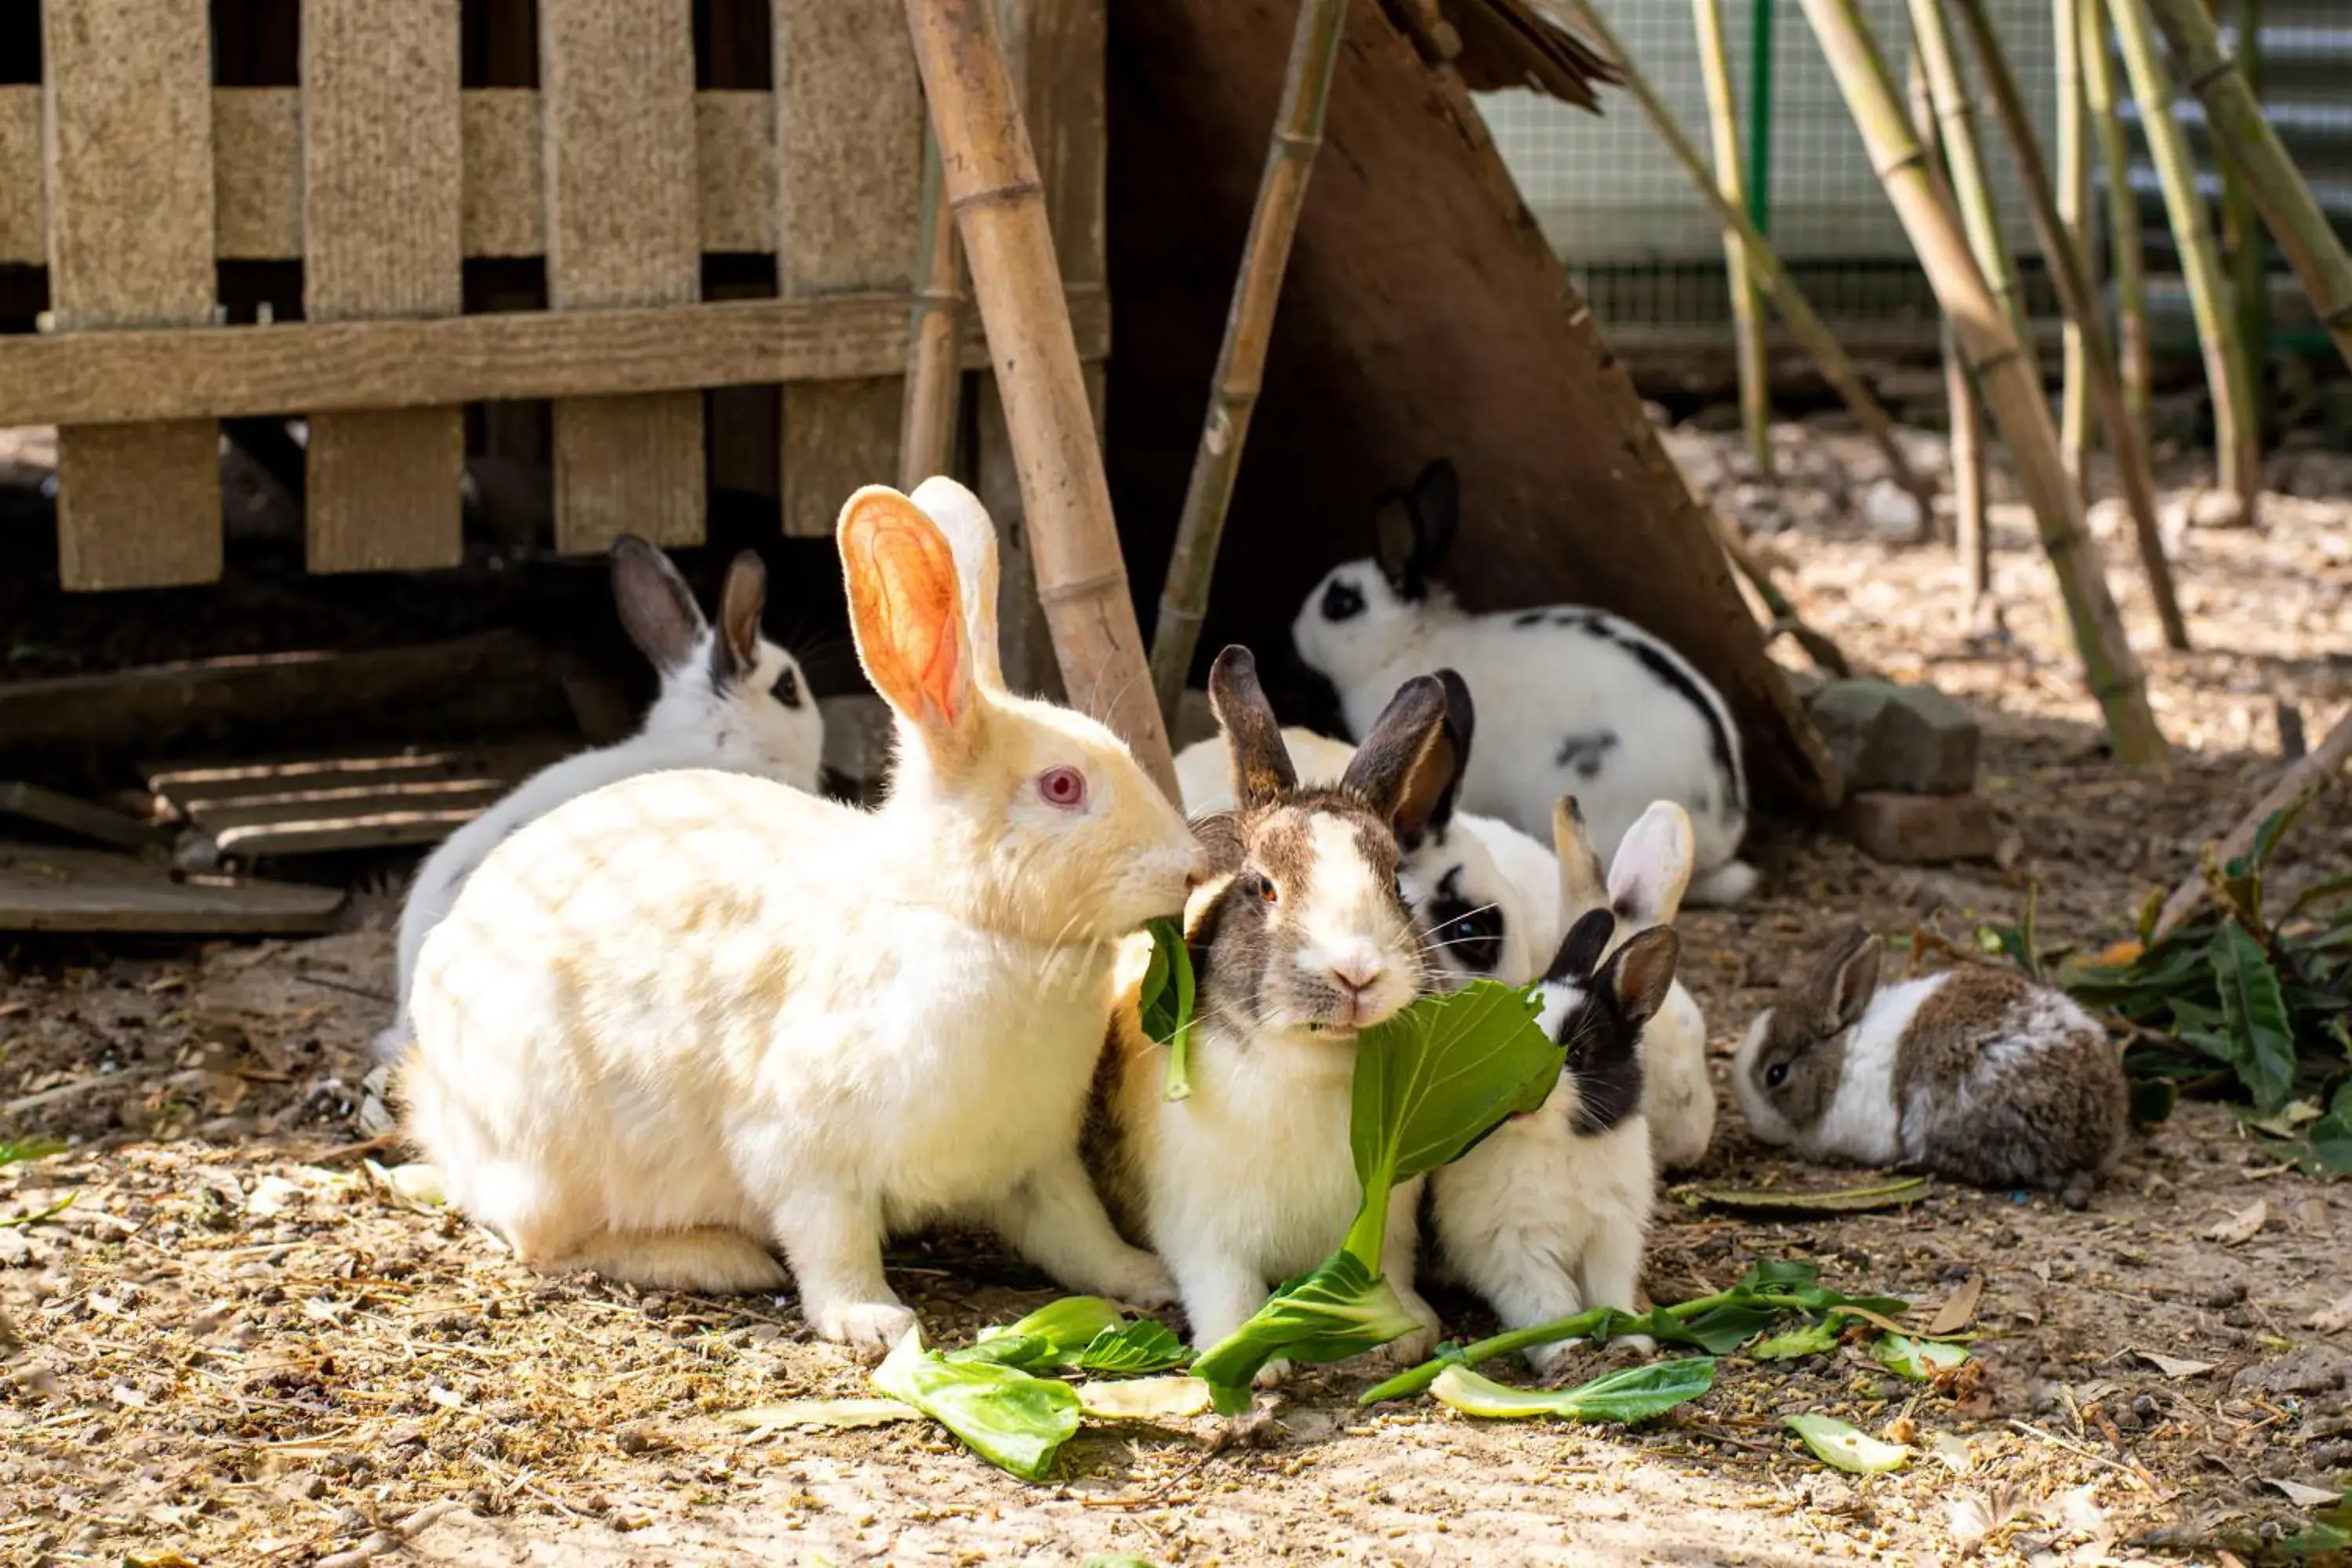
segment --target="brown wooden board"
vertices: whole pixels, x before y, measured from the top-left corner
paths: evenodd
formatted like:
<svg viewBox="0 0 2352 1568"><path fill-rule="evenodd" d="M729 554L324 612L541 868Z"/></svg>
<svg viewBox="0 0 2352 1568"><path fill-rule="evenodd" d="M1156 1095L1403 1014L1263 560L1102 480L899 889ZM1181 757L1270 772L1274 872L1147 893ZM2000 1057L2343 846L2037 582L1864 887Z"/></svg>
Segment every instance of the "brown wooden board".
<svg viewBox="0 0 2352 1568"><path fill-rule="evenodd" d="M274 856L434 843L480 814L536 771L580 749L578 740L552 739L493 747L425 748L390 753L379 749L323 757L313 754L269 761L159 764L146 770L150 790L196 831L204 847L196 858Z"/></svg>
<svg viewBox="0 0 2352 1568"><path fill-rule="evenodd" d="M60 330L80 331L208 321L215 298L209 30L205 0L47 0L43 6L47 258L52 312ZM222 544L217 432L211 425L60 431L58 509L60 575L69 589L112 589L211 582L219 575Z"/></svg>
<svg viewBox="0 0 2352 1568"><path fill-rule="evenodd" d="M554 310L688 303L698 298L700 270L690 7L681 3L646 4L644 0L539 0L548 223L547 270L550 303ZM662 544L694 544L703 537L705 500L701 397L673 393L562 401L554 408L555 532L559 551L597 552L625 531Z"/></svg>
<svg viewBox="0 0 2352 1568"><path fill-rule="evenodd" d="M0 930L98 932L139 931L196 934L299 934L331 930L345 900L341 889L244 878L178 878L167 867L113 852L0 843Z"/></svg>
<svg viewBox="0 0 2352 1568"><path fill-rule="evenodd" d="M201 415L205 417L611 392L619 393L877 375L905 362L909 336L907 296L866 294L790 300L761 299L630 310L504 312L449 319L0 337L0 426L128 422ZM1067 296L1083 355L1094 360L1108 353L1110 323L1107 297L1099 288L1072 289ZM961 363L976 370L991 363L977 319L968 320Z"/></svg>
<svg viewBox="0 0 2352 1568"><path fill-rule="evenodd" d="M1741 726L1758 792L1789 804L1822 805L1830 793L1828 759L1763 644L1712 532L1642 410L1641 402L1496 156L1465 90L1431 72L1378 5L1349 7L1316 175L1307 195L1201 647L1251 641L1295 713L1311 685L1285 671L1286 631L1310 586L1337 561L1371 553L1374 499L1441 455L1454 458L1462 477L1462 529L1444 575L1474 611L1584 601L1622 613L1676 647L1721 690ZM1204 275L1230 279L1246 231L1284 75L1289 14L1203 0L1111 0L1110 144L1120 152L1107 226L1118 347L1110 375L1109 461L1134 587L1148 614L1164 569L1224 322L1227 291L1201 287ZM1183 214L1185 244L1167 243L1169 214Z"/></svg>
<svg viewBox="0 0 2352 1568"><path fill-rule="evenodd" d="M902 0L775 0L773 10L777 198L776 249L780 294L789 298L843 291L907 289L917 237L921 175L923 106ZM788 384L782 396L782 478L785 533L803 537L830 537L843 501L856 487L895 476L902 402L901 377L892 376L848 385Z"/></svg>
<svg viewBox="0 0 2352 1568"><path fill-rule="evenodd" d="M462 308L458 13L443 0L306 0L302 13L304 314L310 321L456 316ZM410 570L458 564L463 554L459 483L466 452L462 408L439 405L382 411L312 413L307 446L308 567L313 572Z"/></svg>
<svg viewBox="0 0 2352 1568"><path fill-rule="evenodd" d="M126 848L137 848L163 844L170 835L162 826L45 787L23 782L0 783L0 816L12 816Z"/></svg>

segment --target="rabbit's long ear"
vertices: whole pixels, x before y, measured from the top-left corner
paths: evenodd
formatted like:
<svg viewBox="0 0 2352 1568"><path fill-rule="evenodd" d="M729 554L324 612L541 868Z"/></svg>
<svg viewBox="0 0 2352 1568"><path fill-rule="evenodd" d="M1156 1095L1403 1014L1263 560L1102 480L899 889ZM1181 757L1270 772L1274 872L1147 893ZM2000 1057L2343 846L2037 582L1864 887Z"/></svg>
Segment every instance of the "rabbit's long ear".
<svg viewBox="0 0 2352 1568"><path fill-rule="evenodd" d="M1237 806L1246 812L1279 800L1297 788L1297 773L1269 700L1265 695L1251 652L1237 644L1223 648L1210 668L1208 689L1213 710L1223 731L1231 762L1234 794Z"/></svg>
<svg viewBox="0 0 2352 1568"><path fill-rule="evenodd" d="M1695 856L1695 834L1686 810L1671 801L1654 802L1622 838L1610 868L1607 890L1612 907L1631 926L1670 925L1676 917L1691 877Z"/></svg>
<svg viewBox="0 0 2352 1568"><path fill-rule="evenodd" d="M1562 912L1570 917L1610 904L1608 886L1580 805L1574 795L1562 795L1556 801L1553 813L1553 840L1559 870Z"/></svg>
<svg viewBox="0 0 2352 1568"><path fill-rule="evenodd" d="M1396 831L1408 806L1410 784L1437 742L1447 713L1444 688L1433 676L1417 676L1402 684L1367 733L1342 777L1342 784L1360 797Z"/></svg>
<svg viewBox="0 0 2352 1568"><path fill-rule="evenodd" d="M682 575L663 552L634 534L623 533L614 541L610 552L612 582L617 611L630 638L665 677L687 668L708 625Z"/></svg>
<svg viewBox="0 0 2352 1568"><path fill-rule="evenodd" d="M1426 834L1442 834L1450 824L1462 779L1466 771L1475 723L1475 710L1467 686L1456 671L1443 668L1434 673L1445 691L1445 716L1437 737L1412 775L1393 825L1401 844L1408 849L1416 847Z"/></svg>
<svg viewBox="0 0 2352 1568"><path fill-rule="evenodd" d="M949 541L957 563L975 678L985 689L1003 691L998 631L999 580L998 539L995 526L982 502L970 489L947 476L935 476L921 482L908 499L938 525Z"/></svg>
<svg viewBox="0 0 2352 1568"><path fill-rule="evenodd" d="M844 565L854 637L861 663L873 685L931 752L945 759L969 754L979 740L980 718L956 557L947 536L919 507L887 486L866 486L849 497L837 525L837 543Z"/></svg>
<svg viewBox="0 0 2352 1568"><path fill-rule="evenodd" d="M719 618L719 635L713 642L712 672L715 684L724 688L740 680L756 667L766 588L766 568L758 553L748 550L739 552L730 566L722 586Z"/></svg>

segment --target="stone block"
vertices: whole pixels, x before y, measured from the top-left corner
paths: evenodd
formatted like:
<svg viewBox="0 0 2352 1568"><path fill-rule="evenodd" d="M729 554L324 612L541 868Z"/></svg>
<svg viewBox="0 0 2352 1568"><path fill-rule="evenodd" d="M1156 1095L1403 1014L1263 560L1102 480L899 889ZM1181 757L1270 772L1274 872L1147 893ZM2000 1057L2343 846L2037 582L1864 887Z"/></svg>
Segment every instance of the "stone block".
<svg viewBox="0 0 2352 1568"><path fill-rule="evenodd" d="M1844 808L1844 827L1849 838L1873 858L1891 863L1912 864L1992 858L1997 845L1997 822L1990 802L1973 792L1953 795L1921 795L1867 790L1849 796Z"/></svg>
<svg viewBox="0 0 2352 1568"><path fill-rule="evenodd" d="M1974 786L1980 738L1978 723L1961 704L1927 687L1900 685L1879 679L1857 679L1831 682L1811 697L1807 710L1839 769L1848 792L1892 790L1920 794L1958 794Z"/></svg>

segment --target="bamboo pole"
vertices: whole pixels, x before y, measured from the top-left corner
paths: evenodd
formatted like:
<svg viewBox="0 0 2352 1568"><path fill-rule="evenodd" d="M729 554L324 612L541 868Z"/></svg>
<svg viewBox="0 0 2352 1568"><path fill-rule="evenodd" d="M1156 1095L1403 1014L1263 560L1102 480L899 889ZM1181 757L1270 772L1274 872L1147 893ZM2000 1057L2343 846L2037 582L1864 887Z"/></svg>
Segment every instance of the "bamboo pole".
<svg viewBox="0 0 2352 1568"><path fill-rule="evenodd" d="M1035 566L1038 595L1071 700L1118 733L1171 800L1178 797L1166 729L1152 697L1091 412L1045 208L1038 168L988 0L905 0L909 29L942 159L944 185L965 249L1010 434Z"/></svg>
<svg viewBox="0 0 2352 1568"><path fill-rule="evenodd" d="M1940 322L1939 343L1945 381L1955 515L1954 545L1961 565L1963 600L1968 622L1972 627L1982 620L1991 590L1983 404L1948 316ZM1943 179L1945 150L1922 59L1915 47L1908 60L1908 100L1914 126L1922 143L1931 181Z"/></svg>
<svg viewBox="0 0 2352 1568"><path fill-rule="evenodd" d="M2064 310L2079 335L2087 395L2104 425L2134 526L2139 555L2168 647L2185 651L2190 645L2160 532L2151 460L2125 406L2113 351L2085 262L2064 224L2027 107L1983 0L1955 0L1970 33L1988 94L2012 150L2037 235Z"/></svg>
<svg viewBox="0 0 2352 1568"><path fill-rule="evenodd" d="M961 317L965 300L961 251L953 217L944 197L944 175L936 132L927 126L911 313L908 364L902 409L899 487L909 493L927 478L951 471L962 377L959 354Z"/></svg>
<svg viewBox="0 0 2352 1568"><path fill-rule="evenodd" d="M2069 0L2056 0L2053 6L2056 99L2057 207L2060 219L2075 256L2088 259L2090 249L2087 213L2089 195L2087 144L2080 47L2082 37L2078 10ZM2088 494L2091 399L2086 381L2083 329L2075 314L2069 310L2063 342L2061 415L2061 445L2070 472Z"/></svg>
<svg viewBox="0 0 2352 1568"><path fill-rule="evenodd" d="M1326 107L1345 19L1346 0L1300 0L1278 118L1272 134L1160 605L1150 656L1151 689L1164 721L1172 728L1205 615L1218 547L1262 380L1276 309L1307 185L1322 138Z"/></svg>
<svg viewBox="0 0 2352 1568"><path fill-rule="evenodd" d="M2185 137L2174 115L2174 84L2158 55L2141 0L2111 0L2110 11L2147 144L2160 182L2199 333L2215 417L2221 488L2239 497L2242 521L2252 524L2256 515L2261 461L2249 426L2254 406L2252 386L2210 216L2196 185L2196 169Z"/></svg>
<svg viewBox="0 0 2352 1568"><path fill-rule="evenodd" d="M1751 278L1761 288L1788 329L1885 456L1891 479L1931 514L1935 489L1913 469L1890 416L1874 395L1859 371L1748 215L1726 198L1713 174L1596 7L1583 0L1567 0L1580 30L1618 66L1622 88L1635 100L1670 154L1684 170L1718 225L1743 244Z"/></svg>
<svg viewBox="0 0 2352 1568"><path fill-rule="evenodd" d="M2035 364L1972 257L1959 224L1929 177L1923 148L1908 123L1882 56L1854 0L1803 0L1803 5L1885 187L2009 446L2064 602L2089 689L2102 707L2116 756L2132 763L2161 763L2168 750L2147 699L2145 679L2101 571L2097 549L2084 528L2080 495L2063 470L2055 427Z"/></svg>
<svg viewBox="0 0 2352 1568"><path fill-rule="evenodd" d="M2151 0L2153 12L2189 86L2204 105L2215 144L2243 174L2250 195L2297 273L2322 321L2348 363L2352 363L2352 262L2266 118L2249 84L2221 49L2214 27L2194 5L2183 5L2177 0Z"/></svg>
<svg viewBox="0 0 2352 1568"><path fill-rule="evenodd" d="M1973 106L1940 0L1908 0L1915 50L1923 67L1940 132L1944 157L1970 249L1979 268L2009 319L2020 343L2033 354L2035 342L2018 266L2001 228L1977 130Z"/></svg>
<svg viewBox="0 0 2352 1568"><path fill-rule="evenodd" d="M2266 237L2244 179L2217 148L2217 160L2224 187L2224 235L2242 342L2246 345L2256 399L2253 437L2260 451L2269 447L2270 403L2264 395L2271 330L2268 292ZM2260 47L2262 0L2237 0L2238 64L2259 105L2263 85ZM2218 15L2219 0L2207 0L2209 14Z"/></svg>
<svg viewBox="0 0 2352 1568"><path fill-rule="evenodd" d="M2115 281L2118 365L2126 409L2142 447L2148 446L2151 368L2145 293L2144 242L2137 200L2130 184L2128 143L2117 109L2117 92L2111 57L2105 0L2058 0L2077 5L2085 101L2105 177L2110 265Z"/></svg>
<svg viewBox="0 0 2352 1568"><path fill-rule="evenodd" d="M1767 643L1784 633L1796 641L1816 667L1833 679L1843 679L1852 676L1852 665L1834 640L1809 624L1771 577L1768 568L1748 549L1733 526L1705 498L1693 498L1709 518L1723 551L1741 577L1748 583L1772 619L1765 631Z"/></svg>
<svg viewBox="0 0 2352 1568"><path fill-rule="evenodd" d="M1743 426L1751 458L1759 476L1769 479L1774 468L1770 434L1769 361L1759 290L1748 267L1746 247L1736 232L1727 230L1724 238L1728 291L1736 337ZM1707 107L1717 187L1728 204L1743 210L1746 205L1738 108L1731 83L1731 66L1718 0L1692 0L1698 58Z"/></svg>
<svg viewBox="0 0 2352 1568"><path fill-rule="evenodd" d="M2347 711L2320 743L2293 763L2258 803L2213 847L2217 861L2223 863L2247 853L2264 821L2307 792L2323 789L2336 778L2352 756L2352 711ZM2210 890L2200 869L2189 875L2167 898L2154 924L2152 935L2161 937L2195 913Z"/></svg>

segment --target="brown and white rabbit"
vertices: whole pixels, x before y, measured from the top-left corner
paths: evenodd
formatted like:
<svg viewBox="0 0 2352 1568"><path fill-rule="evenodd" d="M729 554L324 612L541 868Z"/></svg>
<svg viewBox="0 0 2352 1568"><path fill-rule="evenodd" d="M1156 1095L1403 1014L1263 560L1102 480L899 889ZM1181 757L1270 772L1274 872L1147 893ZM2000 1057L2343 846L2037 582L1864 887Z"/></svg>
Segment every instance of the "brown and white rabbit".
<svg viewBox="0 0 2352 1568"><path fill-rule="evenodd" d="M536 773L443 842L418 868L403 905L394 959L397 1016L375 1041L378 1058L394 1061L407 1043L406 1005L425 934L448 912L465 881L492 849L523 825L576 796L631 775L688 766L756 773L814 793L817 787L824 727L815 700L793 656L761 635L767 576L760 556L746 550L730 563L722 586L717 625L707 623L685 579L662 552L634 535L623 534L611 546L611 574L616 608L627 635L660 673L660 689L637 731L624 741L559 760Z"/></svg>
<svg viewBox="0 0 2352 1568"><path fill-rule="evenodd" d="M1881 942L1858 926L1835 940L1789 993L1753 1021L1735 1060L1733 1082L1752 1131L1765 1142L1792 1146L1806 1157L1911 1167L1990 1188L2042 1187L2078 1207L2122 1153L2129 1130L2128 1089L2116 1052L2101 1026L2070 997L2007 970L1971 965L1880 987Z"/></svg>
<svg viewBox="0 0 2352 1568"><path fill-rule="evenodd" d="M1349 1113L1358 1032L1405 1008L1425 984L1423 940L1398 889L1398 825L1427 806L1427 764L1445 713L1443 687L1428 676L1404 683L1334 784L1301 787L1248 651L1230 646L1214 661L1208 689L1232 757L1234 808L1196 820L1212 875L1191 899L1186 931L1198 984L1189 1099L1164 1098L1165 1051L1143 1037L1132 1005L1121 1007L1107 1053L1095 1163L1117 1213L1167 1261L1183 1301L1196 1348L1213 1346L1254 1313L1276 1284L1319 1265L1342 1241L1361 1201L1350 1152ZM1435 1342L1436 1318L1412 1289L1419 1181L1391 1196L1383 1273L1424 1330L1390 1349L1418 1359Z"/></svg>
<svg viewBox="0 0 2352 1568"><path fill-rule="evenodd" d="M1108 730L1076 712L1007 695L995 675L992 605L977 607L968 628L956 568L959 542L898 492L874 485L849 497L836 531L860 662L894 712L898 750L888 799L866 813L751 776L689 769L637 776L571 801L513 835L487 858L424 945L411 1005L415 1038L400 1082L413 1137L440 1170L450 1201L544 1271L586 1268L642 1284L706 1290L767 1289L783 1282L769 1245L782 1247L808 1321L822 1337L878 1352L913 1323L882 1274L885 1236L941 1218L983 1221L1067 1288L1143 1303L1171 1299L1166 1269L1117 1236L1083 1168L1076 1143L1111 1005L1118 944L1150 918L1176 912L1205 858L1183 819Z"/></svg>
<svg viewBox="0 0 2352 1568"><path fill-rule="evenodd" d="M1655 1184L1644 1098L1643 1033L1666 998L1679 955L1679 939L1665 927L1645 929L1617 943L1618 917L1606 907L1583 912L1563 940L1538 989L1541 1025L1565 1053L1560 1080L1539 1110L1508 1120L1456 1163L1433 1173L1430 1213L1442 1268L1485 1297L1508 1329L1532 1326L1601 1305L1633 1311ZM1570 1353L1575 1342L1559 1342L1528 1352L1537 1371L1549 1376ZM1564 801L1554 820L1563 865L1577 847L1564 830L1570 816ZM1647 1336L1630 1336L1625 1342L1642 1352L1652 1347Z"/></svg>
<svg viewBox="0 0 2352 1568"><path fill-rule="evenodd" d="M1591 910L1609 909L1619 917L1614 942L1653 926L1671 926L1677 918L1694 863L1695 843L1690 819L1682 807L1670 801L1653 802L1624 835L1604 875L1578 798L1570 796L1555 804L1555 828L1564 919L1571 921ZM1662 1173L1685 1169L1701 1162L1711 1142L1719 1110L1707 1063L1705 1015L1679 978L1643 1030L1643 1110L1649 1121L1653 1158Z"/></svg>

